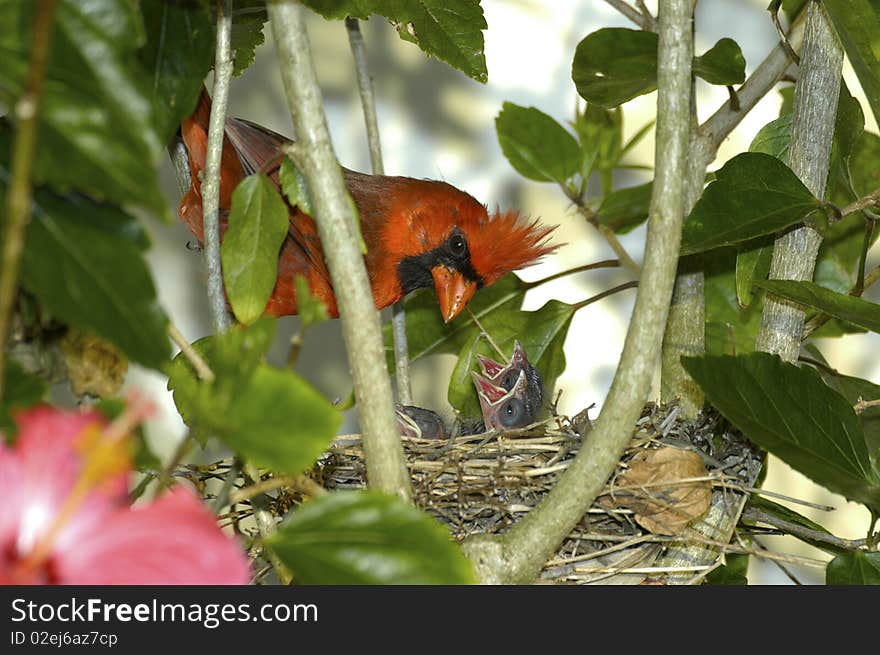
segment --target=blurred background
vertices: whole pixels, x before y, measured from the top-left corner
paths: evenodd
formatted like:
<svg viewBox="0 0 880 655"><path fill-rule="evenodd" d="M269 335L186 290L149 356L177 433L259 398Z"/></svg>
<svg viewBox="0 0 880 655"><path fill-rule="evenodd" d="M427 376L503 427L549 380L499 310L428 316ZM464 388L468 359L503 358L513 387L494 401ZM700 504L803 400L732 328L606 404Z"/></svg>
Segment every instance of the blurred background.
<svg viewBox="0 0 880 655"><path fill-rule="evenodd" d="M580 265L614 257L606 243L573 209L557 186L529 181L516 174L503 156L495 135L494 120L505 100L538 108L563 123L573 119L578 97L570 76L571 61L578 41L597 28L632 25L602 0L482 0L489 28L484 34L489 83L481 85L403 41L386 21L378 18L362 23L376 95L385 167L387 174L446 180L492 207L514 208L560 227L554 240L567 244L541 264L520 272L523 279L533 280ZM594 419L609 388L623 344L635 294L627 290L582 309L573 320L565 349L568 365L556 388L562 390L558 412L571 416L595 402ZM308 28L335 150L343 166L369 172L370 166L363 121L346 31L342 22L328 22L309 12ZM150 225L154 243L150 257L162 305L190 342L211 333L201 255L186 247L193 238L182 224L169 226L155 222ZM697 10L697 53L702 53L724 36L739 42L750 74L778 40L763 0L703 0ZM229 112L292 136L291 121L285 103L270 31L266 29L266 43L257 50L255 64L232 83ZM834 513L791 505L843 538L863 538L869 518L867 510L824 491L774 458L764 488L835 508ZM309 331L296 368L331 399L345 399L352 389L338 321L329 321ZM148 437L157 453L167 458L185 430L161 375L135 368L126 385L146 390L160 406L160 415L149 426ZM535 309L551 298L574 303L630 279L625 270L602 269L571 276L529 291L524 309ZM833 368L880 383L879 336L871 333L819 344ZM445 389L455 360L451 355L432 357L413 366L414 403L451 415ZM757 106L722 147L713 170L730 157L746 149L759 128L777 116L781 97L772 92ZM624 142L654 117L656 94L649 94L624 105ZM702 121L728 98L725 88L697 84L699 113ZM789 538L771 538L761 542L773 550L827 560L820 551ZM778 565L752 558L751 580L766 583L791 583ZM282 362L299 319L283 318L272 355ZM649 134L629 156L629 163L653 165L653 136ZM643 257L644 226L622 237L622 243L638 262ZM824 581L824 570L789 563L785 566L806 584ZM650 173L626 172L615 180L620 187L649 181ZM179 199L169 163L164 172L168 201L175 209ZM846 81L866 108L856 77L847 63ZM342 432L357 432L356 411L348 411ZM878 131L869 111L867 129Z"/></svg>

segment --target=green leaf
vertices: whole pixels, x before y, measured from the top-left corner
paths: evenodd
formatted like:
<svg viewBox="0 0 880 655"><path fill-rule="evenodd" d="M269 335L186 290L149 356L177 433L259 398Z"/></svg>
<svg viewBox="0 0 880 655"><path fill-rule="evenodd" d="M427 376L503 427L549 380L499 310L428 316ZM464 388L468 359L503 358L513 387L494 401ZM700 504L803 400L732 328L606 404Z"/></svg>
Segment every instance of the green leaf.
<svg viewBox="0 0 880 655"><path fill-rule="evenodd" d="M706 576L706 582L711 585L733 585L740 586L749 584L747 576L749 561L749 555L741 554L724 554L726 564L715 569Z"/></svg>
<svg viewBox="0 0 880 655"><path fill-rule="evenodd" d="M233 75L237 76L244 72L254 61L256 48L264 43L263 25L268 18L265 6L265 0L235 0L232 15L232 23L230 35L231 47L233 51ZM213 53L213 48L209 51Z"/></svg>
<svg viewBox="0 0 880 655"><path fill-rule="evenodd" d="M294 279L298 314L300 320L301 330L305 330L315 324L328 320L327 306L318 298L312 294L311 290L305 277L301 275L296 275Z"/></svg>
<svg viewBox="0 0 880 655"><path fill-rule="evenodd" d="M141 10L145 24L146 42L138 56L152 79L151 95L158 129L163 143L168 142L178 129L182 120L192 112L196 104L206 76L213 66L214 24L211 12L201 3L141 2Z"/></svg>
<svg viewBox="0 0 880 655"><path fill-rule="evenodd" d="M706 353L711 354L742 354L753 352L757 333L759 329L765 294L753 295L750 304L743 308L737 293L736 276L737 251L732 248L725 248L713 252L711 257L702 257L701 261L705 269L705 281L704 288L706 323ZM747 244L743 247L752 247L754 244Z"/></svg>
<svg viewBox="0 0 880 655"><path fill-rule="evenodd" d="M739 45L733 40L729 38L722 38L709 50L701 56L695 58L693 62L693 73L711 84L718 85L727 85L742 84L745 79L745 67L746 63Z"/></svg>
<svg viewBox="0 0 880 655"><path fill-rule="evenodd" d="M650 205L653 183L649 182L645 184L618 189L605 196L595 216L600 223L609 227L616 233L622 234L630 231L647 220Z"/></svg>
<svg viewBox="0 0 880 655"><path fill-rule="evenodd" d="M826 569L826 585L880 585L880 552L851 552L840 554L829 563Z"/></svg>
<svg viewBox="0 0 880 655"><path fill-rule="evenodd" d="M806 517L780 504L774 502L756 493L749 498L749 505L784 521L810 530L828 535L832 534L822 526ZM846 552L846 550L822 540L814 539L798 534L793 531L784 530L789 534L815 547L830 553L837 553Z"/></svg>
<svg viewBox="0 0 880 655"><path fill-rule="evenodd" d="M257 465L279 472L298 474L312 465L332 441L341 422L341 413L305 380L291 371L276 369L261 361L272 342L276 320L264 318L245 329L235 330L201 340L192 345L206 360L216 378L210 382L199 380L191 366L182 355L177 355L169 370L169 387L174 393L174 400L185 422L201 437L213 435Z"/></svg>
<svg viewBox="0 0 880 655"><path fill-rule="evenodd" d="M513 350L515 341L519 340L528 356L530 362L541 373L545 388L545 397L550 397L556 378L564 371L566 364L563 347L576 307L552 299L536 311L523 312L512 306L489 313L479 321L508 359ZM476 353L496 359L500 357L486 340L475 335L473 339L463 346L450 380L448 399L451 405L464 416L479 416L480 409L470 372L479 370Z"/></svg>
<svg viewBox="0 0 880 655"><path fill-rule="evenodd" d="M863 432L857 417L848 401L826 385L814 370L782 362L777 356L764 353L736 356L711 356L682 358L683 365L704 391L709 402L750 439L817 483L852 500L861 502L876 511L880 511L880 477L871 465Z"/></svg>
<svg viewBox="0 0 880 655"><path fill-rule="evenodd" d="M43 379L26 372L14 359L6 362L4 374L4 391L0 408L0 430L7 441L11 438L17 429L10 414L15 410L28 407L41 401L48 387Z"/></svg>
<svg viewBox="0 0 880 655"><path fill-rule="evenodd" d="M622 136L623 129L623 114L620 107L610 110L586 102L583 112L579 110L572 125L578 137L582 153L581 176L585 181L595 169L608 176L620 161L624 151ZM640 137L638 133L633 137L633 141Z"/></svg>
<svg viewBox="0 0 880 655"><path fill-rule="evenodd" d="M533 107L525 108L506 101L495 122L498 139L504 154L515 169L526 178L538 181L554 181L563 184L581 170L582 155L578 143L572 135L550 116Z"/></svg>
<svg viewBox="0 0 880 655"><path fill-rule="evenodd" d="M267 177L261 174L253 174L246 177L234 190L228 225L221 246L221 257L226 293L235 316L243 324L250 324L261 316L272 293L277 279L279 251L288 234L289 222L288 211L277 189Z"/></svg>
<svg viewBox="0 0 880 655"><path fill-rule="evenodd" d="M285 156L280 168L279 179L282 191L292 207L298 207L305 213L309 215L314 215L312 208L307 186L305 179L301 172L295 167L289 157Z"/></svg>
<svg viewBox="0 0 880 655"><path fill-rule="evenodd" d="M748 306L752 299L752 284L756 281L765 280L768 276L772 259L773 249L772 244L765 244L745 250L741 250L737 253L736 264L736 284L737 298L740 306L744 308Z"/></svg>
<svg viewBox="0 0 880 655"><path fill-rule="evenodd" d="M137 50L144 42L144 25L137 4L123 0L61 0L57 6L39 118L39 142L34 161L35 182L49 184L63 192L73 189L84 191L96 198L111 200L120 205L140 205L165 216L169 214L166 203L158 188L157 167L164 154L164 143L157 126L148 73L138 58ZM33 19L36 3L16 0L0 0L0 102L12 107L23 92L30 56Z"/></svg>
<svg viewBox="0 0 880 655"><path fill-rule="evenodd" d="M727 162L716 174L715 180L706 189L686 220L683 229L681 255L687 255L741 242L774 233L801 221L821 204L786 165L774 157L761 153L742 153Z"/></svg>
<svg viewBox="0 0 880 655"><path fill-rule="evenodd" d="M395 497L368 491L350 492L338 491L306 503L293 512L265 542L294 573L296 581L303 584L346 585L375 584L470 584L475 582L471 565L441 525L421 511Z"/></svg>
<svg viewBox="0 0 880 655"><path fill-rule="evenodd" d="M826 369L818 369L820 374L828 385L842 395L851 405L855 405L860 399L866 401L880 399L880 386L866 380L837 373L831 375ZM880 406L873 406L865 409L858 416L864 432L866 443L871 460L875 465L880 466Z"/></svg>
<svg viewBox="0 0 880 655"><path fill-rule="evenodd" d="M791 138L792 113L786 113L762 127L756 135L749 147L749 151L767 154L777 158L784 163L788 163Z"/></svg>
<svg viewBox="0 0 880 655"><path fill-rule="evenodd" d="M658 35L652 32L622 28L603 28L588 35L577 46L572 66L572 78L581 97L589 102L608 108L615 107L636 97L657 90L657 63ZM745 62L739 47L733 39L723 38L703 55L694 59L692 72L713 84L731 85L743 82L745 77Z"/></svg>
<svg viewBox="0 0 880 655"><path fill-rule="evenodd" d="M348 16L365 19L374 13L384 16L394 25L402 39L417 44L426 54L436 57L476 80L485 83L488 77L484 53L483 31L488 27L479 0L396 0L392 3L385 0L304 0L304 4L328 19L342 19Z"/></svg>
<svg viewBox="0 0 880 655"><path fill-rule="evenodd" d="M880 32L880 5L874 0L825 0L823 4L829 14L873 112L876 120L880 121L880 43L876 37Z"/></svg>
<svg viewBox="0 0 880 655"><path fill-rule="evenodd" d="M764 281L754 281L755 285L776 295L813 308L830 315L866 328L875 332L880 332L880 306L860 298L838 293L819 286L811 282L803 282L784 280L768 280Z"/></svg>
<svg viewBox="0 0 880 655"><path fill-rule="evenodd" d="M142 255L142 233L135 220L117 208L98 204L82 197L62 198L37 189L34 199L34 215L28 226L21 268L21 283L58 319L83 329L90 330L114 343L130 358L148 367L160 369L168 360L170 349L166 328L168 320L157 302L156 293L149 269ZM5 204L5 187L0 183L0 199Z"/></svg>
<svg viewBox="0 0 880 655"><path fill-rule="evenodd" d="M572 78L581 97L587 101L608 108L615 107L638 96L655 90L657 85L657 59L658 37L656 33L622 28L603 28L588 35L577 46L572 66Z"/></svg>

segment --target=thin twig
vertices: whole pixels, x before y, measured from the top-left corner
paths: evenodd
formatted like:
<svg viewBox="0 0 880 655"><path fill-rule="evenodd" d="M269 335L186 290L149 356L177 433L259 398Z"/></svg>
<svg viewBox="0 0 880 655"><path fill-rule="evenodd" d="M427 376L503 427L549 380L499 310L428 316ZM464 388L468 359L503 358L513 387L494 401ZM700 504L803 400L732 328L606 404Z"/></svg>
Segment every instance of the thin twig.
<svg viewBox="0 0 880 655"><path fill-rule="evenodd" d="M584 202L582 198L570 193L563 187L566 194L587 222L595 228L606 241L617 256L621 265L631 271L634 275L639 276L641 273L641 268L632 258L620 242L613 230L599 221L596 215Z"/></svg>
<svg viewBox="0 0 880 655"><path fill-rule="evenodd" d="M800 58L788 41L786 34L779 20L779 6L775 10L771 11L772 21L780 38L780 41L792 62L799 64L800 62Z"/></svg>
<svg viewBox="0 0 880 655"><path fill-rule="evenodd" d="M12 148L11 177L9 184L1 266L0 271L0 399L3 395L5 378L6 347L13 305L17 294L19 268L24 247L26 226L30 218L32 209L32 195L31 174L36 147L38 118L43 83L51 38L51 29L56 0L39 0L33 25L31 59L23 94L14 107L14 113L17 123Z"/></svg>
<svg viewBox="0 0 880 655"><path fill-rule="evenodd" d="M844 217L861 210L868 209L876 205L880 205L880 188L879 188L844 207L841 211L841 217Z"/></svg>
<svg viewBox="0 0 880 655"><path fill-rule="evenodd" d="M365 46L358 20L346 17L345 23L354 60L359 90L365 123L371 161L372 173L379 176L384 174L374 90L368 68ZM391 321L395 361L395 376L398 400L402 405L412 405L412 397L409 364L409 356L406 331L406 319L403 300L393 304L391 310L392 317Z"/></svg>
<svg viewBox="0 0 880 655"><path fill-rule="evenodd" d="M650 13L645 14L633 7L623 0L606 0L604 1L641 28L650 31L656 31L656 23Z"/></svg>
<svg viewBox="0 0 880 655"><path fill-rule="evenodd" d="M575 311L580 309L616 293L629 289L638 287L638 281L631 281L626 283L613 287L591 297L572 305L572 306Z"/></svg>
<svg viewBox="0 0 880 655"><path fill-rule="evenodd" d="M199 378L204 381L211 382L215 379L214 373L202 357L192 346L180 331L173 323L169 323L167 330L169 335L176 345L180 348L181 352L194 368Z"/></svg>
<svg viewBox="0 0 880 655"><path fill-rule="evenodd" d="M207 285L214 328L217 333L227 330L231 324L225 298L221 265L219 219L220 175L225 134L225 118L229 88L233 67L231 51L231 0L217 0L217 19L214 79L208 136L206 162L202 187L204 250L208 278Z"/></svg>
<svg viewBox="0 0 880 655"><path fill-rule="evenodd" d="M880 406L880 399L865 400L860 397L857 402L853 407L856 414L862 414L866 409L877 406Z"/></svg>
<svg viewBox="0 0 880 655"><path fill-rule="evenodd" d="M252 498L257 495L263 494L281 488L291 488L313 497L325 496L329 492L309 477L304 475L297 476L280 476L266 479L240 489L229 496L229 500L232 504L239 503Z"/></svg>
<svg viewBox="0 0 880 655"><path fill-rule="evenodd" d="M524 283L525 289L531 289L536 287L553 281L560 278L600 268L613 268L620 267L620 261L615 259L610 259L579 266L556 273L540 279Z"/></svg>
<svg viewBox="0 0 880 655"><path fill-rule="evenodd" d="M215 498L211 505L211 509L215 514L219 514L220 510L228 504L235 504L235 500L230 501L230 496L236 480L241 470L241 465L240 461L237 457L233 464L229 469L223 480L223 483Z"/></svg>
<svg viewBox="0 0 880 655"><path fill-rule="evenodd" d="M829 533L812 529L776 516L756 507L747 506L742 515L742 520L764 523L792 535L805 540L821 542L839 548L853 551L862 549L866 543L864 539L856 540L844 539Z"/></svg>
<svg viewBox="0 0 880 655"><path fill-rule="evenodd" d="M494 340L489 332L484 328L476 315L469 306L465 307L472 320L479 330L481 335L485 337L497 354L501 357L503 361L508 361L506 356Z"/></svg>
<svg viewBox="0 0 880 655"><path fill-rule="evenodd" d="M271 513L267 508L263 495L257 495L251 499L252 511L260 534L264 539L276 531L276 523ZM293 576L287 567L272 550L264 547L264 551L266 558L272 565L282 584L288 585L292 582ZM243 469L246 476L251 479L252 483L259 483L261 480L259 472L253 464L245 463Z"/></svg>

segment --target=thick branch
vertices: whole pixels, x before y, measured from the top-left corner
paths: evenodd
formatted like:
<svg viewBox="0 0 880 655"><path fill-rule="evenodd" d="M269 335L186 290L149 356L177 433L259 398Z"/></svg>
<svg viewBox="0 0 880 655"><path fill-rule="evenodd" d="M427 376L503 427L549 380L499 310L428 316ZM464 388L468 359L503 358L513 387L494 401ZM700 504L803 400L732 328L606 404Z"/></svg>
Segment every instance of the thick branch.
<svg viewBox="0 0 880 655"><path fill-rule="evenodd" d="M692 0L661 0L658 87L658 113L655 181L649 220L645 261L635 306L618 369L606 402L586 445L544 500L503 537L477 537L464 544L483 582L527 582L533 580L542 565L581 518L603 487L631 437L633 428L649 392L651 379L659 358L661 340L676 270L684 205L683 182L688 139L691 66L693 45L690 21Z"/></svg>
<svg viewBox="0 0 880 655"><path fill-rule="evenodd" d="M378 314L375 308L357 233L357 218L346 189L340 168L333 151L304 22L302 5L292 0L277 0L267 4L273 33L278 48L282 78L297 136L298 161L302 166L316 213L317 226L331 275L349 357L363 434L368 481L372 487L408 499L412 498L410 484L393 409L393 397L385 363L383 343Z"/></svg>
<svg viewBox="0 0 880 655"><path fill-rule="evenodd" d="M679 396L686 413L694 413L702 402L702 393L681 365L681 355L703 355L705 338L704 278L701 262L690 261L690 270L682 271L677 280L664 342L662 386L664 398ZM688 157L689 167L686 182L686 207L690 210L702 193L707 167L715 158L720 145L753 107L771 90L793 64L787 49L779 43L737 91L738 107L728 100L693 134ZM728 544L747 497L743 495L735 503L727 493L715 492L707 516L691 527L712 542ZM657 561L658 566L684 569L688 567L712 565L723 550L715 546L695 543L687 546L671 546ZM789 43L799 47L803 39L805 12L801 12L787 35ZM751 461L749 484L753 484L761 467L760 459ZM688 583L693 579L688 574L666 577L667 583Z"/></svg>
<svg viewBox="0 0 880 655"><path fill-rule="evenodd" d="M221 268L219 218L220 173L225 129L225 119L229 88L233 67L231 51L231 0L217 0L217 27L212 105L210 114L206 161L201 189L203 206L204 250L208 278L207 283L210 306L215 332L225 331L231 323L226 304Z"/></svg>
<svg viewBox="0 0 880 655"><path fill-rule="evenodd" d="M817 198L823 198L828 173L843 61L843 49L824 7L818 2L812 1L807 8L806 31L801 59L801 71L796 84L790 153L790 167ZM794 362L797 358L803 334L805 309L795 303L771 296L767 298L756 343L757 350L778 354L786 361ZM816 258L822 238L820 233L811 227L803 226L780 236L775 243L769 279L798 280L812 280Z"/></svg>
<svg viewBox="0 0 880 655"><path fill-rule="evenodd" d="M0 399L3 394L5 377L6 347L13 306L17 294L19 266L24 248L26 226L31 216L32 204L31 174L37 138L37 123L43 82L51 37L51 30L56 0L41 0L37 7L32 36L32 45L30 67L22 96L15 105L14 112L17 123L12 148L11 177L7 194L7 215L3 237L2 262L0 272Z"/></svg>
<svg viewBox="0 0 880 655"><path fill-rule="evenodd" d="M368 68L364 40L357 19L347 18L345 22L356 69L359 92L363 109L373 174L378 175L384 174L374 92ZM395 374L398 402L405 405L412 405L412 399L409 366L409 357L406 330L406 318L402 300L392 306L392 330L396 369Z"/></svg>

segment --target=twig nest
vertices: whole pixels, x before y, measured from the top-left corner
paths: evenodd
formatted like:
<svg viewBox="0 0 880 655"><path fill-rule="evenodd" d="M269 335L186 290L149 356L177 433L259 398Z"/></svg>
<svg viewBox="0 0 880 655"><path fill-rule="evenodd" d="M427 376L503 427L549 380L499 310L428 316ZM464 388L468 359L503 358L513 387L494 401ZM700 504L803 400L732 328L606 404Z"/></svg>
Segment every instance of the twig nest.
<svg viewBox="0 0 880 655"><path fill-rule="evenodd" d="M703 413L694 420L681 420L679 406L646 404L631 442L605 490L543 568L542 581L559 584L596 583L639 583L667 572L650 568L658 555L671 544L680 544L694 537L689 526L707 511L713 488L735 486L739 479L746 479L750 445L714 412ZM503 532L541 501L590 437L579 433L587 423L559 416L536 426L516 431L466 436L440 441L404 438L403 442L411 475L416 504L445 523L454 539L461 540L475 534ZM359 438L338 439L314 469L312 477L328 489L349 489L365 487L365 466Z"/></svg>

